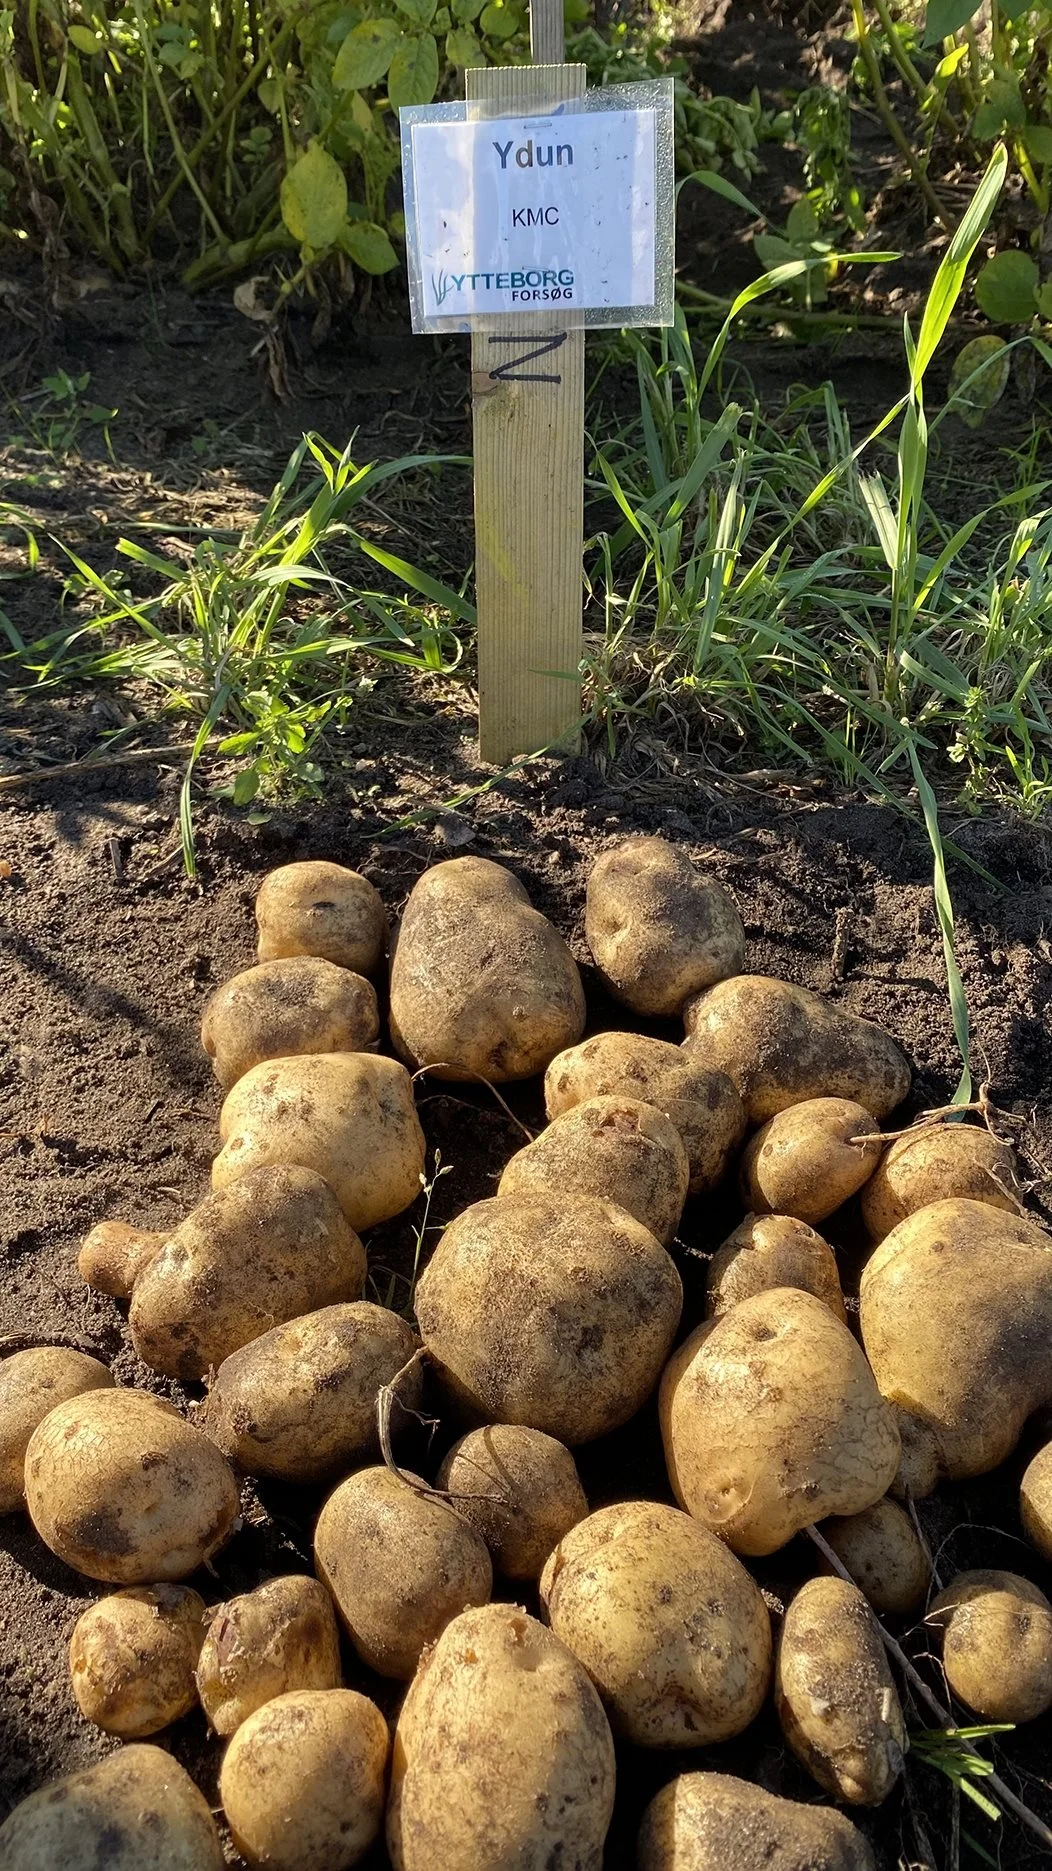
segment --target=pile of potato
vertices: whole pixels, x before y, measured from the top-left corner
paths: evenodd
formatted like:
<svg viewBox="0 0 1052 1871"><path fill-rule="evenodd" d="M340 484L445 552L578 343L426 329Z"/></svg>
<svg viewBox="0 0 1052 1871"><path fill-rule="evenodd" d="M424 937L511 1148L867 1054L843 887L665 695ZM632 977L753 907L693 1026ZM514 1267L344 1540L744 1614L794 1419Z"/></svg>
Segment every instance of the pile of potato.
<svg viewBox="0 0 1052 1871"><path fill-rule="evenodd" d="M385 1833L394 1871L599 1871L618 1771L632 1749L709 1749L740 1735L772 1701L787 1747L832 1803L868 1808L885 1799L904 1770L908 1727L878 1617L920 1621L962 1706L986 1720L1025 1722L1052 1706L1052 1605L1030 1576L984 1570L937 1582L911 1506L943 1482L986 1473L1013 1452L1027 1417L1052 1398L1052 1238L1023 1212L1013 1151L975 1123L935 1124L884 1135L912 1080L906 1056L891 1035L792 983L747 974L743 921L728 893L661 838L629 838L599 857L588 880L584 930L596 971L625 1016L684 1023L683 1043L621 1029L585 1035L586 997L572 952L507 869L475 856L437 864L414 887L391 945L387 1009L374 988L389 940L385 906L365 878L329 862L291 864L266 878L258 898L259 960L212 995L201 1032L224 1095L210 1193L169 1233L104 1219L85 1240L78 1263L89 1285L126 1302L134 1350L156 1374L204 1387L189 1414L73 1350L24 1350L0 1363L0 1510L25 1509L57 1557L112 1590L81 1615L69 1644L71 1691L85 1719L126 1744L96 1767L31 1795L0 1827L4 1871L193 1871L225 1862L213 1815L183 1769L149 1739L199 1705L225 1746L218 1791L232 1841L247 1863L285 1871L346 1871ZM548 1126L508 1160L496 1190L447 1226L417 1282L413 1323L367 1298L368 1254L359 1235L411 1206L425 1179L413 1073L454 1081L543 1079ZM640 1871L872 1871L871 1846L844 1813L709 1770L672 1775L646 1808L637 1844ZM210 1562L238 1532L240 1475L316 1490L315 1577L281 1575L218 1605ZM590 1510L572 1450L616 1430L656 1397L666 1458L647 1495ZM705 1202L736 1179L744 1218L709 1258L706 1298L686 1319L676 1244L704 1228ZM1020 1505L1037 1572L1052 1560L1052 1443L1026 1469ZM805 1540L805 1581L785 1606L763 1593L753 1565L817 1525L837 1571ZM822 1226L849 1203L872 1243L855 1304ZM425 1405L443 1425L427 1475L397 1466L397 1428ZM344 1668L406 1687L393 1735L375 1700L344 1684Z"/></svg>

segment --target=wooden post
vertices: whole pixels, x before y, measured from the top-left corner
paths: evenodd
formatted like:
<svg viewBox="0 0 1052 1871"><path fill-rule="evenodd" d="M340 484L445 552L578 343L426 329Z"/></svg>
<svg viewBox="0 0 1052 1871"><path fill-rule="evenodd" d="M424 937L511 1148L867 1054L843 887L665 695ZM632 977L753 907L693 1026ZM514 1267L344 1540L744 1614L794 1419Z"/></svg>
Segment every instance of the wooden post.
<svg viewBox="0 0 1052 1871"><path fill-rule="evenodd" d="M581 692L584 409L584 331L567 329L557 310L502 319L496 329L472 337L472 386L479 692L479 746L482 759L497 765L550 745L577 746L580 729ZM471 117L524 116L584 94L585 66L564 64L563 0L530 0L532 66L466 70L466 93Z"/></svg>

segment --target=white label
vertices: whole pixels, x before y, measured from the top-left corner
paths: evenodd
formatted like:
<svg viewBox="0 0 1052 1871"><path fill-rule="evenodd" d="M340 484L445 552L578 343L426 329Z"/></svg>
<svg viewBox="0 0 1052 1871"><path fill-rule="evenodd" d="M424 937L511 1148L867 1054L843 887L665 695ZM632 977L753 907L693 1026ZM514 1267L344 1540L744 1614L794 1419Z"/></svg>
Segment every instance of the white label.
<svg viewBox="0 0 1052 1871"><path fill-rule="evenodd" d="M413 124L411 133L415 226L409 230L427 318L521 313L532 309L646 307L655 300L655 111L645 110L570 113L520 119Z"/></svg>

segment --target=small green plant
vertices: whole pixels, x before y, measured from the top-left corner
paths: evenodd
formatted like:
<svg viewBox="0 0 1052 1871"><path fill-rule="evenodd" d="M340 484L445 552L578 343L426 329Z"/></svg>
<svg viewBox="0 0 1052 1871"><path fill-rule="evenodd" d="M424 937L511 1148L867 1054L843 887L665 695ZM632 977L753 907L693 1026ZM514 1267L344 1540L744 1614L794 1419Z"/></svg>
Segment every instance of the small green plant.
<svg viewBox="0 0 1052 1871"><path fill-rule="evenodd" d="M74 452L82 430L87 425L100 430L107 453L113 455L109 426L117 418L118 410L85 400L91 379L88 371L73 377L62 368L43 378L39 389L22 397L17 405L10 404L13 413L27 424L27 440L57 464L64 463Z"/></svg>
<svg viewBox="0 0 1052 1871"><path fill-rule="evenodd" d="M1013 1731L1014 1724L982 1724L969 1727L948 1727L931 1730L910 1731L911 1755L943 1775L958 1793L963 1794L990 1820L999 1821L1003 1816L1001 1809L977 1784L995 1773L994 1765L975 1750L973 1743Z"/></svg>

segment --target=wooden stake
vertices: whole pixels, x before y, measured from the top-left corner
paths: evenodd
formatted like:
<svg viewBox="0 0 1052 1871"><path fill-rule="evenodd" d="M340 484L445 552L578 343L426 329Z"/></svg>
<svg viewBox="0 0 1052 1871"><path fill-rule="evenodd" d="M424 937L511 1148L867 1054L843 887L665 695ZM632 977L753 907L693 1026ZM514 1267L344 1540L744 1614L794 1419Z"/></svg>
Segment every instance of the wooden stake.
<svg viewBox="0 0 1052 1871"><path fill-rule="evenodd" d="M502 320L496 330L472 335L472 373L479 689L479 745L481 758L496 765L555 744L573 748L579 740L581 703L584 407L584 331L568 329L556 310ZM466 70L466 94L472 117L524 116L584 94L585 66L563 64L563 0L530 0L532 66Z"/></svg>

